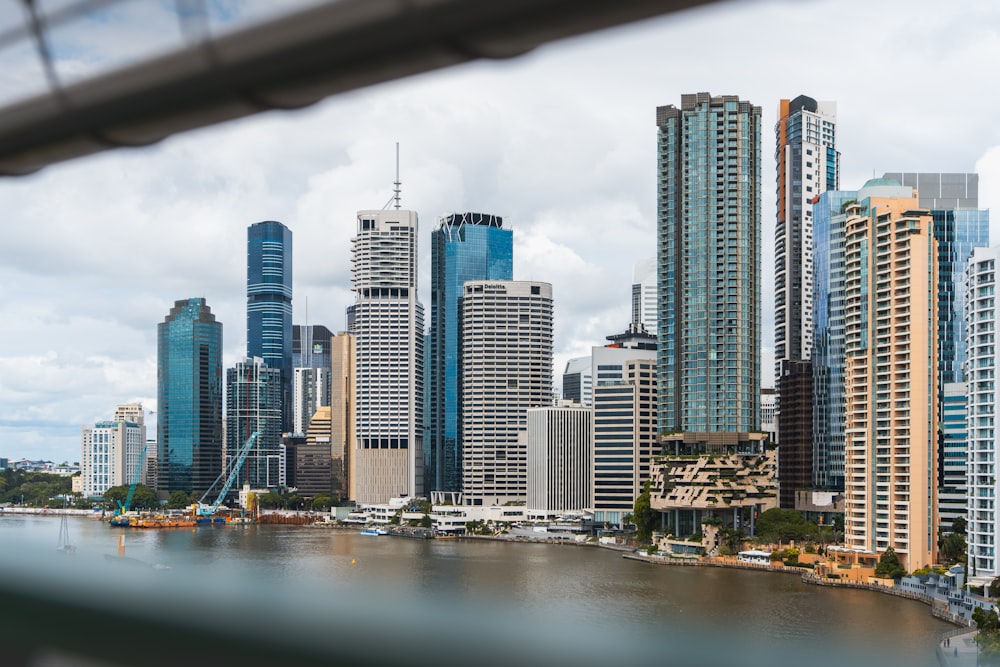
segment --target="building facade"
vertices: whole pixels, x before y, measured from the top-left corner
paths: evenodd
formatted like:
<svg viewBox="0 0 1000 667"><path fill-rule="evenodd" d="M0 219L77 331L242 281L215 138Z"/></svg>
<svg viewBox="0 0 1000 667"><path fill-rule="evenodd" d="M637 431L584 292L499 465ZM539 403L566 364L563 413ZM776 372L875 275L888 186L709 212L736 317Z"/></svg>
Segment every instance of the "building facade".
<svg viewBox="0 0 1000 667"><path fill-rule="evenodd" d="M199 494L207 490L222 470L223 446L223 411L222 326L211 312L204 298L191 298L176 302L162 323L158 324L157 385L158 407L157 431L158 491L167 495L176 490Z"/></svg>
<svg viewBox="0 0 1000 667"><path fill-rule="evenodd" d="M960 518L967 520L968 507L967 476L967 430L966 417L967 383L945 383L942 388L940 424L940 445L938 453L938 514L939 528L945 532L951 532L955 519Z"/></svg>
<svg viewBox="0 0 1000 667"><path fill-rule="evenodd" d="M553 301L551 284L523 281L470 281L465 283L459 307L461 364L460 369L460 397L463 497L467 505L492 505L526 500L527 488L526 430L528 409L549 406L552 400Z"/></svg>
<svg viewBox="0 0 1000 667"><path fill-rule="evenodd" d="M592 406L592 388L593 384L592 367L592 360L590 356L571 358L567 363L562 376L562 399L579 403L584 406Z"/></svg>
<svg viewBox="0 0 1000 667"><path fill-rule="evenodd" d="M608 337L609 345L592 348L594 385L593 392L593 457L591 467L592 495L589 506L594 514L595 522L623 527L625 515L632 513L635 501L651 477L652 457L659 451L656 427L656 339L634 322L625 333Z"/></svg>
<svg viewBox="0 0 1000 667"><path fill-rule="evenodd" d="M746 432L759 430L760 351L760 108L734 96L716 96L702 93L683 95L680 108L670 105L657 108L658 144L658 339L659 432Z"/></svg>
<svg viewBox="0 0 1000 667"><path fill-rule="evenodd" d="M655 257L636 263L633 268L633 273L631 302L632 322L642 324L647 332L654 336L657 336L657 266Z"/></svg>
<svg viewBox="0 0 1000 667"><path fill-rule="evenodd" d="M583 510L590 502L591 425L592 410L576 404L555 407L532 408L527 410L527 495L526 506L534 510L555 511Z"/></svg>
<svg viewBox="0 0 1000 667"><path fill-rule="evenodd" d="M355 394L356 390L355 367L355 347L353 334L340 332L331 339L331 389L330 412L330 438L332 465L331 472L333 497L343 500L357 498L355 485L354 460L352 453L355 443Z"/></svg>
<svg viewBox="0 0 1000 667"><path fill-rule="evenodd" d="M460 364L458 306L464 283L471 280L511 280L513 276L513 235L511 230L503 228L502 218L494 215L470 212L445 216L432 233L431 317L428 356L428 403L426 407L427 420L424 453L426 491L459 491L461 487L461 443L459 439L459 368Z"/></svg>
<svg viewBox="0 0 1000 667"><path fill-rule="evenodd" d="M292 232L283 224L276 221L263 221L249 226L247 249L247 357L252 358L259 357L271 368L280 372L281 432L292 431L292 383L293 379L292 346L293 337L292 318Z"/></svg>
<svg viewBox="0 0 1000 667"><path fill-rule="evenodd" d="M356 500L364 504L381 504L393 497L422 495L423 491L423 459L424 335L423 308L417 299L417 243L418 223L416 211L396 210L361 210L357 215L357 234L352 241L352 281L356 299L351 312L355 351L355 440L352 454Z"/></svg>
<svg viewBox="0 0 1000 667"><path fill-rule="evenodd" d="M305 434L307 430L311 419L317 408L329 405L330 373L328 368L297 367L293 369L293 415L292 432L298 434Z"/></svg>
<svg viewBox="0 0 1000 667"><path fill-rule="evenodd" d="M1000 515L997 511L998 477L995 456L998 446L996 369L1000 364L996 336L1000 315L996 305L997 269L1000 264L1000 247L974 249L965 271L965 299L967 403L966 409L967 465L967 552L970 581L988 584L1000 574L1000 563L997 559L996 540L1000 532Z"/></svg>
<svg viewBox="0 0 1000 667"><path fill-rule="evenodd" d="M814 343L811 361L813 375L812 386L813 424L812 481L815 488L842 491L844 487L845 433L845 401L844 376L846 323L845 272L846 205L857 200L858 191L833 191L822 193L813 208L814 264Z"/></svg>
<svg viewBox="0 0 1000 667"><path fill-rule="evenodd" d="M264 489L277 490L285 488L287 484L285 472L287 468L282 450L281 407L281 377L279 369L270 367L259 357L245 359L227 370L226 425L226 469L231 472L241 450L254 432L259 432L258 437L248 454L237 478L238 486L248 483L252 489Z"/></svg>
<svg viewBox="0 0 1000 667"><path fill-rule="evenodd" d="M856 552L879 553L892 546L905 569L912 570L935 562L937 535L937 440L938 436L937 337L937 250L930 213L920 209L915 190L886 179L872 179L859 192L857 202L847 204L845 255L845 354L846 453L845 464L845 545Z"/></svg>
<svg viewBox="0 0 1000 667"><path fill-rule="evenodd" d="M80 461L82 490L84 496L101 496L111 487L141 483L146 484L145 470L139 467L142 449L145 445L145 428L141 422L115 419L111 421L98 422L91 426L83 426L81 434L81 457Z"/></svg>
<svg viewBox="0 0 1000 667"><path fill-rule="evenodd" d="M840 168L836 140L836 103L818 102L804 94L792 99L780 100L776 127L777 198L775 240L775 370L779 409L778 425L780 496L780 507L794 508L795 492L812 487L813 449L813 421L811 396L814 329L814 206L820 194L839 189Z"/></svg>

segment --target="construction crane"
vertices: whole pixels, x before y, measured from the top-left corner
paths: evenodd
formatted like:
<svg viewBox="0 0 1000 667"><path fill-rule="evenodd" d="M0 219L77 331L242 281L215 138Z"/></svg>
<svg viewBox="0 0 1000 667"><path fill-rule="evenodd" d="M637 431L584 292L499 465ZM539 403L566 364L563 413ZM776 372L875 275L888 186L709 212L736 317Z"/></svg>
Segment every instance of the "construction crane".
<svg viewBox="0 0 1000 667"><path fill-rule="evenodd" d="M260 432L254 431L238 453L237 458L218 496L212 505L206 505L205 501L225 474L224 470L199 500L195 509L197 516L213 516L224 501L250 451L255 444Z"/></svg>
<svg viewBox="0 0 1000 667"><path fill-rule="evenodd" d="M147 450L147 445L144 445L140 453L139 459L133 472L132 479L133 480L129 488L124 505L118 500L118 508L115 512L115 516L126 514L130 509L132 502L140 476L140 472L145 461Z"/></svg>

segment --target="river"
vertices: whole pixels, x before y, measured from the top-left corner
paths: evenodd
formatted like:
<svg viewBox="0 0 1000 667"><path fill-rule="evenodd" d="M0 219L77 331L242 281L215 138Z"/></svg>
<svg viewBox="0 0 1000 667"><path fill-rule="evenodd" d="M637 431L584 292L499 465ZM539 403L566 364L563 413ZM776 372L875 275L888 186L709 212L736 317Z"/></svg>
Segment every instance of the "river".
<svg viewBox="0 0 1000 667"><path fill-rule="evenodd" d="M951 626L933 617L925 604L865 591L821 588L803 584L797 575L715 568L695 568L654 565L623 559L620 553L595 547L472 540L419 540L386 536L372 537L345 530L283 526L146 530L114 529L95 519L69 517L69 534L78 551L69 559L77 563L106 560L104 554L117 554L119 536L125 535L125 556L157 567L167 581L255 582L288 590L292 587L342 591L378 591L405 601L432 601L451 607L484 605L514 611L519 618L557 619L563 626L604 629L620 625L659 630L689 628L730 646L753 640L778 653L817 646L817 653L856 647L884 649L901 664L934 665L935 642ZM0 544L5 553L55 551L60 517L0 514Z"/></svg>

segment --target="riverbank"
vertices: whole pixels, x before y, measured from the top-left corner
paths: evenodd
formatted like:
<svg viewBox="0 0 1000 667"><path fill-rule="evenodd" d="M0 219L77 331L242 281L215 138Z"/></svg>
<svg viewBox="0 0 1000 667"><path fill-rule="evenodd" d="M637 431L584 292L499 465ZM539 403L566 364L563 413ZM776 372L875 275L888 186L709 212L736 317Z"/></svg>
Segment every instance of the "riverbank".
<svg viewBox="0 0 1000 667"><path fill-rule="evenodd" d="M104 513L101 511L95 511L88 509L60 508L42 508L18 506L9 506L5 507L0 507L0 515L6 514L15 515L58 515L77 516L98 519L104 518Z"/></svg>

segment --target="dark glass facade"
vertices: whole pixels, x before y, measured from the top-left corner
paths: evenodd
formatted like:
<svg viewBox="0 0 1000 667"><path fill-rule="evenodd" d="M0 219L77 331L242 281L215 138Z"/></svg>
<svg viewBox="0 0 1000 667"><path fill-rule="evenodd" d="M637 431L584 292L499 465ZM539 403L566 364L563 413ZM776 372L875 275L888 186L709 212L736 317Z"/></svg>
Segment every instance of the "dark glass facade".
<svg viewBox="0 0 1000 667"><path fill-rule="evenodd" d="M260 356L269 367L280 371L281 419L281 430L286 433L292 429L292 341L292 233L284 224L274 221L266 221L252 224L248 229L247 262L247 355L251 358Z"/></svg>
<svg viewBox="0 0 1000 667"><path fill-rule="evenodd" d="M502 228L502 217L481 213L464 213L450 215L442 219L438 228L432 232L431 320L429 361L428 422L424 452L425 490L461 491L461 445L459 441L459 332L458 303L464 283L471 280L512 280L513 269L512 230Z"/></svg>
<svg viewBox="0 0 1000 667"><path fill-rule="evenodd" d="M158 367L157 371L158 417L157 430L158 490L167 493L177 490L199 494L207 490L221 472L223 447L222 420L222 324L217 321L202 297L176 301L163 323L158 324Z"/></svg>

